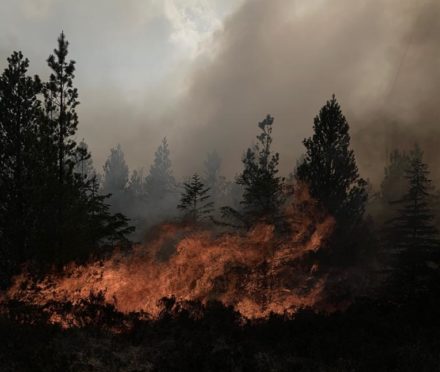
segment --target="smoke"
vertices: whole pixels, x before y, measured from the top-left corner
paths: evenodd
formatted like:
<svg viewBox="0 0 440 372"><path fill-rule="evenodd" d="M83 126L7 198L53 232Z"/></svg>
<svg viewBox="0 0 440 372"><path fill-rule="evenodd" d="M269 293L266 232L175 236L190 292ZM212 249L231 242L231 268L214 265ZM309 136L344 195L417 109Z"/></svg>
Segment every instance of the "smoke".
<svg viewBox="0 0 440 372"><path fill-rule="evenodd" d="M198 166L202 155L214 146L222 155L229 175L240 170L239 160L243 151L254 139L257 131L256 123L269 113L275 116L274 139L275 147L281 154L281 168L284 173L290 172L303 150L302 139L312 133L313 118L332 93L336 94L350 123L354 147L362 174L377 183L382 175L386 152L397 146L409 146L418 140L427 153L429 160L436 160L439 137L436 129L439 112L437 106L440 48L438 43L440 30L438 20L440 5L437 1L381 0L361 1L270 1L256 0L247 2L225 22L223 31L216 34L209 51L211 58L202 58L193 66L188 82L188 88L174 119L177 130L172 143L177 153L178 167L189 168Z"/></svg>
<svg viewBox="0 0 440 372"><path fill-rule="evenodd" d="M275 117L274 146L281 155L281 172L286 174L292 171L296 160L303 152L302 140L312 133L313 118L331 94L335 93L350 123L354 147L362 175L378 183L382 174L387 151L397 146L409 147L417 140L425 150L431 167L437 159L440 139L437 127L439 112L437 107L440 49L440 3L435 0L245 0L234 2L195 0L188 2L174 0L166 2L132 0L125 2L100 0L92 5L84 0L73 3L49 0L4 2L0 6L4 15L0 28L0 66L4 66L6 57L15 49L21 49L31 60L31 73L47 76L46 58L55 46L56 36L63 28L71 44L71 57L77 61L77 85L81 94L79 140L84 137L90 146L99 172L111 147L121 144L131 169L142 167L148 169L161 138L168 136L175 173L178 179L201 169L207 151L214 149L222 156L225 175L232 176L241 169L240 156L255 139L257 122L269 113ZM205 30L212 23L213 36ZM223 20L227 8L232 13ZM191 45L190 51L184 45Z"/></svg>

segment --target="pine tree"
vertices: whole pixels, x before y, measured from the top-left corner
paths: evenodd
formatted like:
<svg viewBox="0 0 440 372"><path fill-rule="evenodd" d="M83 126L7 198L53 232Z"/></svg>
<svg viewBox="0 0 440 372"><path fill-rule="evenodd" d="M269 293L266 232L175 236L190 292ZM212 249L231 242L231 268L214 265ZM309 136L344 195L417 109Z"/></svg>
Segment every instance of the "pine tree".
<svg viewBox="0 0 440 372"><path fill-rule="evenodd" d="M74 168L74 173L78 174L83 178L87 180L97 176L96 172L93 165L93 161L90 153L88 149L88 145L82 140L78 145L76 149L76 156Z"/></svg>
<svg viewBox="0 0 440 372"><path fill-rule="evenodd" d="M119 144L115 148L110 149L110 154L108 158L105 163L104 168L103 187L104 193L118 193L122 192L126 189L128 181L129 173L128 167L126 163L124 154L120 145Z"/></svg>
<svg viewBox="0 0 440 372"><path fill-rule="evenodd" d="M75 62L67 60L68 44L63 32L58 39L58 47L47 61L52 72L47 83L43 85L44 105L44 115L38 129L38 179L35 185L35 202L41 215L33 226L35 253L35 259L46 264L57 263L62 264L73 259L84 259L100 245L108 242L110 238L117 235L125 238L125 234L132 230L128 225L128 219L120 214L111 214L105 195L100 195L97 191L99 183L97 175L87 176L84 171L87 163L91 161L91 156L86 146L76 144L74 137L76 133L78 122L76 108L79 103L77 90L73 85Z"/></svg>
<svg viewBox="0 0 440 372"><path fill-rule="evenodd" d="M390 153L388 165L384 168L384 178L381 184L381 196L385 203L389 203L401 199L404 195L406 191L407 185L405 174L408 168L410 160L409 156L405 152L401 152L396 149Z"/></svg>
<svg viewBox="0 0 440 372"><path fill-rule="evenodd" d="M110 150L110 154L104 165L103 186L103 193L109 195L112 208L111 209L115 211L120 212L126 208L129 202L128 193L129 169L126 163L123 151L119 144Z"/></svg>
<svg viewBox="0 0 440 372"><path fill-rule="evenodd" d="M80 211L76 209L77 205L75 201L79 198L78 189L82 187L75 178L74 168L77 154L77 145L74 139L77 130L78 120L76 108L79 103L77 89L73 87L73 83L75 67L75 62L67 59L68 53L68 43L63 32L58 39L58 45L54 52L47 60L48 65L51 70L49 80L43 87L45 116L40 129L41 147L41 168L45 173L41 181L47 185L46 189L41 191L42 205L52 204L55 210L46 212L51 215L45 222L40 221L47 226L39 226L38 229L49 232L52 224L52 236L47 236L42 244L47 247L50 243L61 252L66 253L66 249L72 233L72 221ZM55 252L50 253L54 256Z"/></svg>
<svg viewBox="0 0 440 372"><path fill-rule="evenodd" d="M66 175L70 175L70 172L73 167L73 160L75 157L76 144L73 138L76 132L78 123L78 116L76 112L76 108L79 103L77 89L73 87L73 83L75 67L75 61L67 59L69 44L63 32L58 39L58 48L54 50L54 54L50 55L47 61L52 71L49 78L49 82L45 84L44 90L45 106L48 125L52 126L53 141L56 147L57 155L58 181L62 185L65 181Z"/></svg>
<svg viewBox="0 0 440 372"><path fill-rule="evenodd" d="M169 147L165 137L155 153L154 163L151 167L148 175L145 180L146 193L150 200L160 200L166 197L166 195L174 192L176 184L172 172Z"/></svg>
<svg viewBox="0 0 440 372"><path fill-rule="evenodd" d="M24 259L28 253L30 242L29 226L31 226L36 212L32 204L32 191L34 180L34 176L38 122L41 114L40 104L37 97L41 90L41 83L37 76L33 78L26 75L30 61L22 56L22 52L14 52L8 59L8 66L0 77L0 241L0 260L1 264L10 263L7 267L0 268L2 274L10 270L14 264Z"/></svg>
<svg viewBox="0 0 440 372"><path fill-rule="evenodd" d="M204 163L204 176L203 180L206 186L210 188L212 199L214 203L218 202L224 195L226 186L225 178L221 176L220 172L221 166L221 158L215 150L208 153L206 159Z"/></svg>
<svg viewBox="0 0 440 372"><path fill-rule="evenodd" d="M197 222L204 218L208 217L211 212L212 212L213 202L208 202L210 189L208 188L202 183L198 174L194 174L189 182L184 182L184 191L181 196L180 202L177 207L180 210L184 213L184 220L193 222Z"/></svg>
<svg viewBox="0 0 440 372"><path fill-rule="evenodd" d="M349 148L350 144L349 126L334 95L326 104L314 120L314 132L313 136L302 141L306 148L305 160L297 167L297 178L308 185L311 195L319 201L327 211L346 224L345 228L360 221L363 215L367 198L366 183L359 175L353 151Z"/></svg>
<svg viewBox="0 0 440 372"><path fill-rule="evenodd" d="M128 189L130 194L133 199L139 201L143 199L144 199L145 188L144 181L144 169L142 168L137 170L133 170L128 183Z"/></svg>
<svg viewBox="0 0 440 372"><path fill-rule="evenodd" d="M284 200L283 190L284 178L277 176L278 172L279 153L273 154L271 150L273 117L269 115L262 121L258 125L262 132L257 137L258 143L247 150L242 160L244 165L243 172L236 178L236 184L243 186L243 198L241 202L242 210L238 211L227 207L222 208L223 215L226 217L232 217L239 220L247 226L251 226L259 220L263 219L272 223L277 223L280 216L280 208Z"/></svg>
<svg viewBox="0 0 440 372"><path fill-rule="evenodd" d="M75 109L78 104L76 90L73 86L74 62L66 60L68 43L62 33L55 54L47 59L52 71L49 82L42 84L39 79L26 76L29 63L19 52L14 53L8 61L9 65L0 78L0 264L12 267L29 260L39 265L63 264L70 260L84 259L101 245L112 241L116 238L123 240L132 230L124 216L110 213L106 198L98 193L99 183L96 175L89 174L92 170L91 154L85 144L76 145L74 138L78 122L78 118ZM0 276L13 274L6 267L0 271ZM38 98L41 91L44 100L42 105Z"/></svg>
<svg viewBox="0 0 440 372"><path fill-rule="evenodd" d="M438 264L440 245L439 235L434 223L434 213L431 206L433 201L432 187L427 164L423 162L423 151L416 145L410 156L409 165L406 171L406 177L408 181L408 188L405 195L395 203L398 207L398 216L390 220L390 230L394 239L390 242L393 247L391 254L395 276L398 280L399 287L404 289L411 295L426 288L430 270L429 266Z"/></svg>

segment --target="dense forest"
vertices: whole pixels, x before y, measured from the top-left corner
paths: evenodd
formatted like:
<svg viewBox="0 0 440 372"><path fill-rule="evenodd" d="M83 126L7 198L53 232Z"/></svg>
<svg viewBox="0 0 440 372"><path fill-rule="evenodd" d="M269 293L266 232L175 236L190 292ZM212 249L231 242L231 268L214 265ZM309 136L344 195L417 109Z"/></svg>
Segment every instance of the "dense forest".
<svg viewBox="0 0 440 372"><path fill-rule="evenodd" d="M155 150L153 165L130 171L120 144L111 149L102 171L95 169L86 139L77 142L79 96L75 84L75 63L68 55L69 44L62 32L55 49L46 61L50 74L47 81L28 74L29 60L20 52L13 52L0 78L0 276L1 297L0 326L0 366L3 371L99 371L165 371L169 370L246 371L389 371L438 370L440 365L440 334L438 289L440 281L440 192L430 179L430 170L421 147L416 143L410 148L396 148L389 152L381 185L373 185L359 173L350 141L350 127L335 95L331 96L314 118L312 135L304 140L301 159L292 159L291 174L281 176L278 169L280 155L272 150L273 132L278 127L275 118L269 115L255 125L256 137L248 139L253 145L243 151L241 172L232 180L222 176L222 156L214 150L204 156L204 171L179 180L173 175L171 145L165 137ZM143 311L122 311L99 291L77 301L34 303L8 293L19 274L25 271L39 291L38 283L49 274L60 276L68 265L85 265L107 259L117 251L129 257L137 244L146 247L164 222L177 227L175 235L190 236L193 231L208 231L214 235L244 239L259 226L271 226L272 241L280 242L301 231L304 219L312 209L332 219L331 233L319 243L322 247L308 251L295 265L313 267L308 272L326 279L321 300L280 311L268 311L268 316L249 318L233 303L214 296L187 299L171 296L160 299L156 316ZM267 261L258 267L261 288L273 288ZM250 277L243 267L231 269L237 278ZM282 278L300 287L292 272L283 273ZM68 327L53 320L53 314L70 321ZM297 194L305 188L310 198L305 203ZM288 208L293 202L299 211L292 218ZM308 226L305 241L318 229ZM160 256L165 261L176 252ZM180 283L189 287L195 283Z"/></svg>

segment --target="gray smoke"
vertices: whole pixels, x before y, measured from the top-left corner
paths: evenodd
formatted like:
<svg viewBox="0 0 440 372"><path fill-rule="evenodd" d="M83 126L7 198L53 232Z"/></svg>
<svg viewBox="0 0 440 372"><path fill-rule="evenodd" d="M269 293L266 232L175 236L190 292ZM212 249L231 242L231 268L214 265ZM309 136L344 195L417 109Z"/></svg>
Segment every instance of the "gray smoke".
<svg viewBox="0 0 440 372"><path fill-rule="evenodd" d="M426 151L430 161L437 160L440 137L437 129L440 110L438 106L440 59L440 3L436 1L390 0L353 1L349 0L321 1L302 9L303 1L270 0L247 1L225 24L224 31L217 34L212 47L217 51L211 62L202 61L193 67L189 88L174 119L177 123L174 146L180 168L196 167L200 162L200 156L213 146L222 155L229 175L239 170L241 153L255 138L257 122L268 112L275 116L275 147L281 154L283 173L291 172L303 149L301 140L312 133L313 118L332 93L336 94L351 125L354 146L362 173L377 183L382 175L386 152L397 146L409 147L417 140Z"/></svg>
<svg viewBox="0 0 440 372"><path fill-rule="evenodd" d="M173 53L173 45L166 42L171 26L167 20L144 5L150 2L102 0L92 4L82 0L72 4L50 0L22 0L18 2L8 0L1 4L0 67L4 66L4 58L14 49L21 49L31 60L31 73L48 74L43 62L53 48L59 31L64 29L71 44L71 56L78 61L77 82L81 98L79 140L84 136L92 151L99 171L112 146L121 143L131 170L140 167L149 168L155 150L164 136L168 137L175 174L179 178L201 169L207 152L215 148L223 159L223 173L230 177L241 169L241 154L255 139L257 124L268 112L275 117L274 146L280 152L282 174L290 173L303 150L302 139L312 133L313 118L331 94L335 93L351 125L353 144L362 174L378 184L387 152L398 146L409 147L417 140L425 150L432 167L438 159L440 140L438 125L440 111L438 103L440 75L440 1L433 0L247 0L229 17L202 54L189 66L181 66L164 81L148 80L144 89L130 88L132 82L160 75L156 67ZM176 81L185 88L183 93L176 92ZM119 66L118 76L112 76L115 66ZM147 44L155 47L145 50Z"/></svg>

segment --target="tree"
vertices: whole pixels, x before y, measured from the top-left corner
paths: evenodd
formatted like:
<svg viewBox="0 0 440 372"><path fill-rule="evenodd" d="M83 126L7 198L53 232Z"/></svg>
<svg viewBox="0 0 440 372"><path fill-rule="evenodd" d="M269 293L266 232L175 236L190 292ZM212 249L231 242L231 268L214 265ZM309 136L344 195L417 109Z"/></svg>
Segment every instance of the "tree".
<svg viewBox="0 0 440 372"><path fill-rule="evenodd" d="M124 154L120 145L119 144L114 148L112 148L103 168L104 172L103 179L103 193L109 195L113 211L121 212L128 204L128 192L127 188L129 179L129 169L125 161Z"/></svg>
<svg viewBox="0 0 440 372"><path fill-rule="evenodd" d="M128 167L125 161L125 157L121 147L119 144L115 148L110 149L110 154L104 165L103 189L105 193L117 193L122 192L126 189L128 181L129 171Z"/></svg>
<svg viewBox="0 0 440 372"><path fill-rule="evenodd" d="M406 171L406 177L408 181L407 191L403 197L394 204L398 206L397 216L390 221L390 229L393 238L391 242L392 247L391 256L395 275L398 279L400 288L404 288L411 294L426 289L429 270L429 266L438 260L439 256L440 243L438 231L434 225L434 213L431 206L433 201L433 190L429 176L429 170L427 164L423 162L423 151L416 145L410 154L408 167Z"/></svg>
<svg viewBox="0 0 440 372"><path fill-rule="evenodd" d="M163 199L168 194L174 192L175 188L175 181L172 173L170 155L168 144L165 137L155 153L155 158L148 175L145 180L145 184L147 195L150 199L157 200Z"/></svg>
<svg viewBox="0 0 440 372"><path fill-rule="evenodd" d="M308 185L312 196L318 200L324 208L336 218L347 224L344 228L354 225L360 221L363 215L367 198L366 183L359 175L353 151L350 147L349 126L334 95L331 100L326 103L314 120L314 132L313 136L303 141L306 151L304 161L297 167L297 178Z"/></svg>
<svg viewBox="0 0 440 372"><path fill-rule="evenodd" d="M236 178L236 184L243 186L243 197L241 202L242 210L238 211L228 207L222 209L224 216L238 219L247 226L251 226L258 221L262 219L276 224L280 216L280 208L284 200L283 185L284 187L284 178L277 176L278 170L279 154L271 151L273 118L269 115L262 121L258 125L262 132L257 136L258 143L247 150L242 160L244 167L243 172Z"/></svg>
<svg viewBox="0 0 440 372"><path fill-rule="evenodd" d="M145 198L144 197L145 188L144 181L144 169L142 168L137 170L133 170L128 183L128 188L132 198L138 201Z"/></svg>
<svg viewBox="0 0 440 372"><path fill-rule="evenodd" d="M201 181L199 176L196 172L192 177L190 181L184 183L184 191L181 196L180 202L177 207L180 210L184 213L184 219L193 222L197 222L203 218L205 218L212 212L213 202L206 201L211 197L208 193L210 189L206 187Z"/></svg>
<svg viewBox="0 0 440 372"><path fill-rule="evenodd" d="M41 144L41 169L45 171L41 181L45 183L47 187L41 196L46 199L41 202L46 205L52 198L55 210L51 211L52 215L46 222L52 225L53 234L52 243L60 250L64 249L66 236L71 234L71 219L76 212L74 206L75 194L80 185L76 184L74 169L77 152L77 145L74 138L77 130L78 120L76 108L79 103L77 90L73 85L75 62L67 59L69 43L62 32L58 39L58 46L46 61L51 71L48 82L43 85L44 105L44 119L42 123L40 132ZM39 226L45 230L49 230L49 226ZM45 244L49 244L48 240Z"/></svg>
<svg viewBox="0 0 440 372"><path fill-rule="evenodd" d="M41 90L41 83L37 75L33 78L26 75L30 61L22 56L22 52L14 52L8 59L8 65L0 77L0 232L2 264L8 262L16 263L21 261L26 256L29 249L30 241L29 227L35 214L36 210L32 208L32 190L34 181L33 172L35 165L37 133L38 122L41 115L41 106L37 96ZM5 272L11 267L4 267L0 271Z"/></svg>
<svg viewBox="0 0 440 372"><path fill-rule="evenodd" d="M48 63L52 71L48 82L42 84L38 77L30 78L26 74L29 63L20 52L15 52L8 61L9 65L0 77L0 250L2 268L0 275L8 277L21 262L30 261L39 267L65 263L71 260L85 259L100 246L118 239L126 240L126 235L132 231L127 219L119 214L111 214L105 201L107 197L98 193L99 184L96 175L92 174L92 159L87 147L84 143L78 146L74 139L78 122L76 111L78 94L73 85L74 61L67 61L67 42L61 33L55 53L49 57ZM43 105L39 100L42 91Z"/></svg>
<svg viewBox="0 0 440 372"><path fill-rule="evenodd" d="M123 238L131 229L125 216L110 213L109 206L106 202L107 196L98 194L98 179L96 175L89 177L86 173L86 167L91 165L91 156L85 144L78 145L74 139L78 124L76 109L79 103L77 90L73 85L75 62L67 59L69 44L62 33L58 39L58 46L47 60L51 73L48 82L43 85L44 113L38 127L38 165L35 172L36 177L34 202L40 215L31 227L34 235L34 254L32 258L43 264L57 263L62 264L70 260L85 259L101 245L113 240L115 234Z"/></svg>
<svg viewBox="0 0 440 372"><path fill-rule="evenodd" d="M90 153L88 149L88 145L82 140L78 145L76 151L76 156L74 168L74 173L75 173L86 179L90 179L97 176L96 172L93 165L93 161Z"/></svg>
<svg viewBox="0 0 440 372"><path fill-rule="evenodd" d="M410 157L404 152L394 149L389 156L389 162L384 171L384 178L381 184L381 197L386 203L390 203L394 201L399 200L403 197L406 192L407 187L406 172L410 163Z"/></svg>
<svg viewBox="0 0 440 372"><path fill-rule="evenodd" d="M52 127L53 140L56 147L57 155L58 180L60 184L64 184L66 176L74 165L73 160L75 157L76 144L72 136L76 133L78 122L78 116L76 112L76 108L79 103L77 89L73 87L73 83L75 67L75 61L67 59L69 42L68 44L63 31L58 39L58 48L54 50L54 54L50 55L47 61L52 71L49 78L49 82L45 84L43 92L45 100L46 118L48 122Z"/></svg>
<svg viewBox="0 0 440 372"><path fill-rule="evenodd" d="M214 203L218 202L219 199L224 196L226 185L225 179L220 175L221 163L221 158L215 150L208 153L206 159L204 163L204 177L203 179L206 186L210 188L211 195Z"/></svg>

